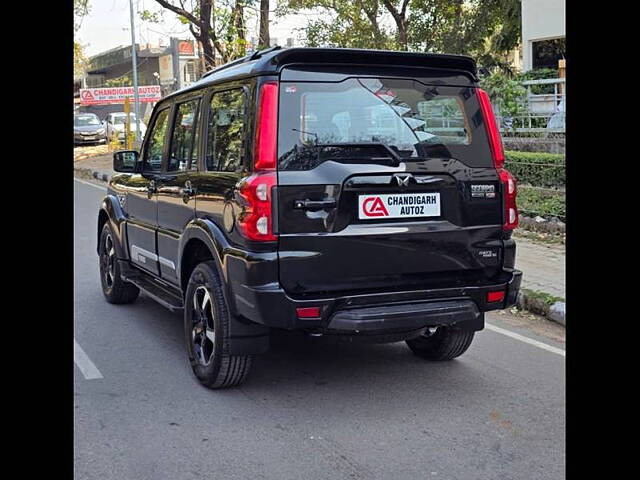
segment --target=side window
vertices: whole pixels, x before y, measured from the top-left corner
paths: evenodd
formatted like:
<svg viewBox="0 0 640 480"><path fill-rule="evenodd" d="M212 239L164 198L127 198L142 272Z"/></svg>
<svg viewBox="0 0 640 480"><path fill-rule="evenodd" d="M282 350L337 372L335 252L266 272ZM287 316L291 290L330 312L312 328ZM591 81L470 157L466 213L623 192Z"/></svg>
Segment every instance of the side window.
<svg viewBox="0 0 640 480"><path fill-rule="evenodd" d="M206 161L207 170L229 171L233 172L241 168L244 149L243 150L245 97L243 89L236 89L217 93L212 96L208 120L208 131Z"/></svg>
<svg viewBox="0 0 640 480"><path fill-rule="evenodd" d="M191 161L197 159L197 120L200 100L198 99L178 104L177 107L172 134L170 155L167 172L184 171L189 170Z"/></svg>
<svg viewBox="0 0 640 480"><path fill-rule="evenodd" d="M144 162L144 170L149 171L160 171L161 167L164 148L164 142L166 137L166 133L168 121L168 117L170 109L167 108L159 112L151 129L151 133L149 136L149 141L147 145Z"/></svg>

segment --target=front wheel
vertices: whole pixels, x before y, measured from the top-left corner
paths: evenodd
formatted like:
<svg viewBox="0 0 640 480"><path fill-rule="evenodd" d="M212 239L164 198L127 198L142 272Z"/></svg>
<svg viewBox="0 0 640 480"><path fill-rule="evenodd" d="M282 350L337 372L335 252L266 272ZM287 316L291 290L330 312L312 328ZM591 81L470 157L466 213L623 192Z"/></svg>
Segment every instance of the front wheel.
<svg viewBox="0 0 640 480"><path fill-rule="evenodd" d="M419 337L405 341L414 354L426 359L434 361L445 361L453 359L463 354L470 346L474 337L474 331L465 330L453 326L449 327L440 327L427 329L427 331Z"/></svg>
<svg viewBox="0 0 640 480"><path fill-rule="evenodd" d="M229 355L229 332L230 316L223 293L223 288L214 261L207 261L197 265L192 273L185 293L184 330L188 356L194 373L202 385L212 389L226 388L238 385L245 381L251 367L252 355Z"/></svg>

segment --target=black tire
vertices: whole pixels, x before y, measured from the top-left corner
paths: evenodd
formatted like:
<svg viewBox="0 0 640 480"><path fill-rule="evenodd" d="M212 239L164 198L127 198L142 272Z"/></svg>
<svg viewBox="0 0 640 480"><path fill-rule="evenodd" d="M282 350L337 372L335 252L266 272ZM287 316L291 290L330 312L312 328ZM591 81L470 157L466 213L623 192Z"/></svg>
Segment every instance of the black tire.
<svg viewBox="0 0 640 480"><path fill-rule="evenodd" d="M128 282L123 281L120 274L120 267L115 254L115 237L108 222L104 226L101 232L99 247L99 253L100 275L102 290L107 302L114 304L124 304L131 303L136 300L139 294L139 289L134 285Z"/></svg>
<svg viewBox="0 0 640 480"><path fill-rule="evenodd" d="M229 330L230 316L219 275L214 261L206 261L197 265L192 272L185 292L184 329L188 355L194 374L203 385L212 389L220 389L236 386L245 381L251 368L252 355L229 355Z"/></svg>
<svg viewBox="0 0 640 480"><path fill-rule="evenodd" d="M426 359L434 361L444 361L451 360L463 354L470 346L474 337L474 332L453 327L438 327L434 333L430 333L429 330L421 336L405 341L414 354Z"/></svg>

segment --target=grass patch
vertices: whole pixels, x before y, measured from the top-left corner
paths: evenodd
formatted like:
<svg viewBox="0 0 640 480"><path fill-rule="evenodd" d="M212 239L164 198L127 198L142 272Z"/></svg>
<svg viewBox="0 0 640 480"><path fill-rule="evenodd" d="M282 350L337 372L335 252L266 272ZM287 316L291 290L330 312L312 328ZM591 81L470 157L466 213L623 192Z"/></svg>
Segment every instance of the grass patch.
<svg viewBox="0 0 640 480"><path fill-rule="evenodd" d="M544 190L526 185L518 185L518 194L517 201L520 212L528 216L557 217L563 221L566 219L566 200L564 191Z"/></svg>
<svg viewBox="0 0 640 480"><path fill-rule="evenodd" d="M561 297L557 297L547 293L540 291L523 288L520 290L530 298L542 301L547 305L550 306L559 301L564 303L565 299Z"/></svg>
<svg viewBox="0 0 640 480"><path fill-rule="evenodd" d="M565 156L561 154L556 154L537 152L505 151L505 167L515 176L519 183L534 185L539 187L564 188L566 184Z"/></svg>

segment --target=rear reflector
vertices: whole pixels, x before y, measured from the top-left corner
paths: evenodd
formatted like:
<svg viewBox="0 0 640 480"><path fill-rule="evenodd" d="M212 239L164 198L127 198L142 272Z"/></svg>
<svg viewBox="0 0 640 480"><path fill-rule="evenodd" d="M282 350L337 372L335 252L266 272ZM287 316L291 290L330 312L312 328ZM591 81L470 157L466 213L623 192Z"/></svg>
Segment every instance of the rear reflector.
<svg viewBox="0 0 640 480"><path fill-rule="evenodd" d="M494 113L491 104L489 96L484 90L478 88L477 93L483 117L495 168L499 169L503 168L505 159L504 152L499 129L497 125Z"/></svg>
<svg viewBox="0 0 640 480"><path fill-rule="evenodd" d="M487 301L488 303L497 302L503 301L505 296L505 291L494 291L492 292L488 292L487 295Z"/></svg>
<svg viewBox="0 0 640 480"><path fill-rule="evenodd" d="M303 307L299 308L296 308L296 310L298 318L318 318L321 316L320 313L320 307Z"/></svg>

